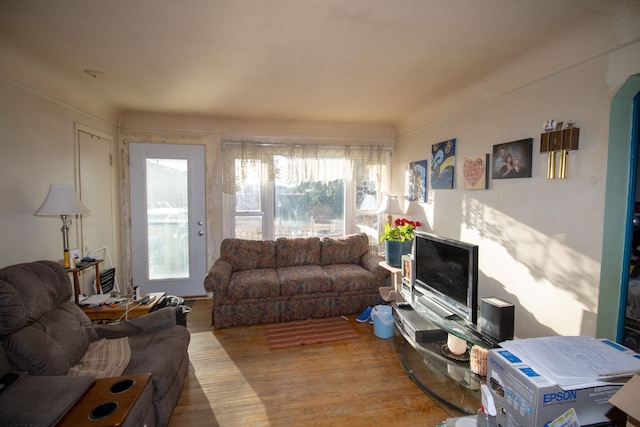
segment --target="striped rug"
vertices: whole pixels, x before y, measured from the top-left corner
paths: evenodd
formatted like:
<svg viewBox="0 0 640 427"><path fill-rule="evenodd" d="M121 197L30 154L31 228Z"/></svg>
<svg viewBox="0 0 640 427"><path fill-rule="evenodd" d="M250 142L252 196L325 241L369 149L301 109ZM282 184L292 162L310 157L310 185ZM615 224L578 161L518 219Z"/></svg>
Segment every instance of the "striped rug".
<svg viewBox="0 0 640 427"><path fill-rule="evenodd" d="M334 317L332 318L310 319L305 320L271 324L266 325L265 328L268 346L272 350L298 346L339 341L349 339L358 338L359 335L347 319L340 317Z"/></svg>

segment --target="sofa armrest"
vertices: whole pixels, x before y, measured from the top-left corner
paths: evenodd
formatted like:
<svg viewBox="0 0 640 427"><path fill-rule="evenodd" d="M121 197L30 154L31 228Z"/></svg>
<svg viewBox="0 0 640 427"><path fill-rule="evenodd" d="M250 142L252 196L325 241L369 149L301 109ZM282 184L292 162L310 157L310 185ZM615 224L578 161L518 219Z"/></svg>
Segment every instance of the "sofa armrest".
<svg viewBox="0 0 640 427"><path fill-rule="evenodd" d="M378 287L386 286L386 278L391 274L388 270L380 266L379 263L384 260L377 255L367 252L361 257L360 264L361 266L372 273L376 278L376 282L378 283Z"/></svg>
<svg viewBox="0 0 640 427"><path fill-rule="evenodd" d="M374 274L375 274L377 269L381 268L378 262L382 261L382 258L369 252L367 252L361 257L360 261L360 265L367 270Z"/></svg>
<svg viewBox="0 0 640 427"><path fill-rule="evenodd" d="M231 264L223 259L217 259L205 278L204 283L205 291L213 293L214 304L216 301L220 301L225 298L227 288L233 271Z"/></svg>
<svg viewBox="0 0 640 427"><path fill-rule="evenodd" d="M100 338L118 338L128 336L134 336L140 333L147 332L154 332L172 327L177 324L176 320L175 307L165 307L143 316L129 320L130 321L114 324L102 324L94 325L94 328Z"/></svg>
<svg viewBox="0 0 640 427"><path fill-rule="evenodd" d="M0 421L1 425L32 426L54 426L84 394L94 382L94 378L87 376L33 376L24 374L0 393L0 413L2 417Z"/></svg>

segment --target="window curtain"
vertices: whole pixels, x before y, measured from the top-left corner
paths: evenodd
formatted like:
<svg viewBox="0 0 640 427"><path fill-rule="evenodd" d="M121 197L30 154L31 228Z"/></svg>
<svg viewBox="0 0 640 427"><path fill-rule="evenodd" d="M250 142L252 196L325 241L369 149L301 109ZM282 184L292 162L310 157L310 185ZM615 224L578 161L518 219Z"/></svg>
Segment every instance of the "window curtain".
<svg viewBox="0 0 640 427"><path fill-rule="evenodd" d="M223 142L223 193L234 194L255 177L258 170L261 184L272 182L277 178L290 182L318 181L327 182L338 179L348 182L353 180L358 184L373 181L377 191L387 191L388 183L386 176L387 160L387 148L380 146L337 146L278 144L265 144L253 142ZM283 162L278 159L299 160L294 162ZM337 159L344 159L344 163L336 162ZM345 165L338 168L338 164Z"/></svg>

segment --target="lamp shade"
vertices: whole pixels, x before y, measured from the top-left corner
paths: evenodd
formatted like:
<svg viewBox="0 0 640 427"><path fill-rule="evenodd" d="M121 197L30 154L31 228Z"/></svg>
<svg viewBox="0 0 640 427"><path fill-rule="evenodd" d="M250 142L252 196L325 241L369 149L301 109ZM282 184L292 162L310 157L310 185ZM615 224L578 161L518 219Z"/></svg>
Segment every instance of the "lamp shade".
<svg viewBox="0 0 640 427"><path fill-rule="evenodd" d="M50 186L49 191L43 203L34 214L38 216L59 215L66 215L81 214L89 212L88 208L81 202L72 186L70 185L54 184Z"/></svg>
<svg viewBox="0 0 640 427"><path fill-rule="evenodd" d="M397 215L402 215L403 213L399 203L398 198L396 195L389 194L384 196L383 202L378 209L376 213L380 214Z"/></svg>

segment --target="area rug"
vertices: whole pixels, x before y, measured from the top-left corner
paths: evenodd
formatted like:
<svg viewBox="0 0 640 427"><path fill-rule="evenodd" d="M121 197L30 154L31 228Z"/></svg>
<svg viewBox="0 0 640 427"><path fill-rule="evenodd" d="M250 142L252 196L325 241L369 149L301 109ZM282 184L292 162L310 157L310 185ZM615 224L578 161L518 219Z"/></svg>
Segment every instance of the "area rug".
<svg viewBox="0 0 640 427"><path fill-rule="evenodd" d="M347 319L340 317L332 318L310 319L305 320L271 324L266 325L265 328L268 346L272 350L312 344L325 343L357 338L360 336Z"/></svg>

